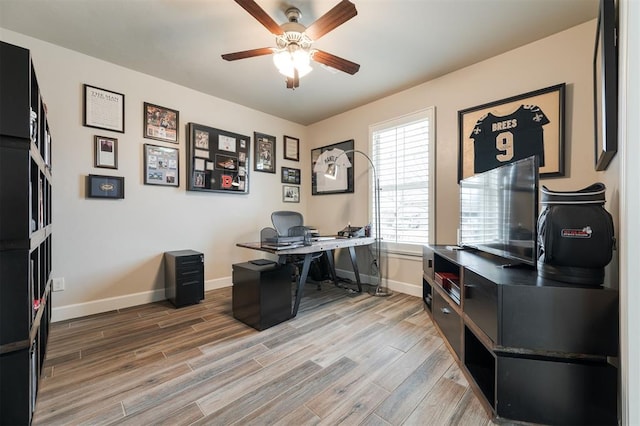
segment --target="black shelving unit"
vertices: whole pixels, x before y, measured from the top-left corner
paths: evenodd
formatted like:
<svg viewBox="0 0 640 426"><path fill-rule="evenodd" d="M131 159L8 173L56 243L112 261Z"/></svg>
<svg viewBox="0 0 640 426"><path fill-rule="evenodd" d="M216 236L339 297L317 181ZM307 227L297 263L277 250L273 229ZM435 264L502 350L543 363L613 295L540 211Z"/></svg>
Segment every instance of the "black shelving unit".
<svg viewBox="0 0 640 426"><path fill-rule="evenodd" d="M51 211L52 178L51 171L51 139L46 114L46 107L41 97L29 50L0 41L0 280L0 424L30 424L34 410L40 375L45 356L51 313L52 228Z"/></svg>

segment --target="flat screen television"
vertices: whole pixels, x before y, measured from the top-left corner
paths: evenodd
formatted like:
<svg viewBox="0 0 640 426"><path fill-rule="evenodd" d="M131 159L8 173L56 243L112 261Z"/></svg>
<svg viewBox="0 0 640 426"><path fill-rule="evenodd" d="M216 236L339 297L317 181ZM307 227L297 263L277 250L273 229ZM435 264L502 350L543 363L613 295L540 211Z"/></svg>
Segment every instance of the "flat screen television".
<svg viewBox="0 0 640 426"><path fill-rule="evenodd" d="M533 156L460 180L460 231L458 244L463 247L476 249L535 267L537 260L536 242L537 232L539 180L537 156Z"/></svg>

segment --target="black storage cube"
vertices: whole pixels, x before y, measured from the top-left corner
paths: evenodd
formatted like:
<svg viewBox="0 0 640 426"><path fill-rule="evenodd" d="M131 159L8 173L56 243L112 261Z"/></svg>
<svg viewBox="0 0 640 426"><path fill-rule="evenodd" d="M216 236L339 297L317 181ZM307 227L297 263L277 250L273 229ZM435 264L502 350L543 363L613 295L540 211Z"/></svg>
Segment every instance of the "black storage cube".
<svg viewBox="0 0 640 426"><path fill-rule="evenodd" d="M29 348L19 350L0 354L0 360L2 379L0 382L0 424L16 424L27 424L26 419L31 419L31 415L33 410L37 391L37 384L39 376L32 360L32 353Z"/></svg>
<svg viewBox="0 0 640 426"><path fill-rule="evenodd" d="M542 424L575 425L617 425L617 397L616 393L617 369L608 363L579 360L560 360L536 359L503 354L497 357L497 386L498 390L496 408L497 415L504 418Z"/></svg>
<svg viewBox="0 0 640 426"><path fill-rule="evenodd" d="M258 265L248 262L233 265L233 281L232 298L233 316L240 321L258 330L263 330L287 320L291 317L291 297L291 279L292 273L291 266L274 264L266 265Z"/></svg>
<svg viewBox="0 0 640 426"><path fill-rule="evenodd" d="M168 300L172 302L174 306L179 307L196 304L204 299L204 259L203 254L192 250L181 250L177 251L165 252L165 295Z"/></svg>

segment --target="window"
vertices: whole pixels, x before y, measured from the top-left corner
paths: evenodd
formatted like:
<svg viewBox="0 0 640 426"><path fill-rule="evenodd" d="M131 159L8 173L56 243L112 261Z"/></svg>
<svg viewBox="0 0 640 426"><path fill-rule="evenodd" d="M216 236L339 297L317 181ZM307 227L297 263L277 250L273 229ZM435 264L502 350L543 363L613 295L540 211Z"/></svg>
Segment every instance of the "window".
<svg viewBox="0 0 640 426"><path fill-rule="evenodd" d="M422 254L422 245L434 241L434 181L433 177L434 167L435 130L434 107L369 127L372 157L380 184L380 230L383 246L386 250ZM375 220L375 184L372 185L371 204L372 215Z"/></svg>

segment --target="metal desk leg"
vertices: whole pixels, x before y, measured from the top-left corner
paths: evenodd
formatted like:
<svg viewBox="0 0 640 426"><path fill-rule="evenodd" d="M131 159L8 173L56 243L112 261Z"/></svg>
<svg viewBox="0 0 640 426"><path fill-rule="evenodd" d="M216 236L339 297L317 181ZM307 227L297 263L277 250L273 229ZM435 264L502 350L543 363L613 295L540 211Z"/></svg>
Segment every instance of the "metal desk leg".
<svg viewBox="0 0 640 426"><path fill-rule="evenodd" d="M362 288L359 273L356 256L355 247L351 246L347 249L349 249L349 253L356 280L358 289L358 292L362 292Z"/></svg>
<svg viewBox="0 0 640 426"><path fill-rule="evenodd" d="M338 286L337 274L336 273L335 269L334 254L334 250L328 250L330 251L325 251L324 254L326 256L329 266L329 270L331 278L334 283L334 285Z"/></svg>
<svg viewBox="0 0 640 426"><path fill-rule="evenodd" d="M296 291L295 301L292 313L292 318L296 316L299 306L302 295L302 291L306 282L311 262L312 257L313 253L310 253L305 255L303 266L299 279Z"/></svg>

